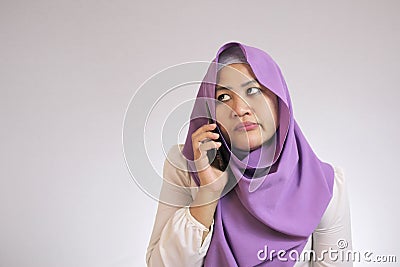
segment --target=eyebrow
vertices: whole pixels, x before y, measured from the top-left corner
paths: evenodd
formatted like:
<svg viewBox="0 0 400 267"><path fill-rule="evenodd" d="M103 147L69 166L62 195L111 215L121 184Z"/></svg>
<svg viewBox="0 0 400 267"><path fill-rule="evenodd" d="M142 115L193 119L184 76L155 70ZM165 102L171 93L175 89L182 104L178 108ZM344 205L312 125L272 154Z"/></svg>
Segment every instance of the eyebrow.
<svg viewBox="0 0 400 267"><path fill-rule="evenodd" d="M228 86L223 86L217 85L216 88L217 92L219 90L232 90L232 87ZM248 81L242 84L241 87L244 87L252 83L259 83L257 79L253 79L253 80Z"/></svg>

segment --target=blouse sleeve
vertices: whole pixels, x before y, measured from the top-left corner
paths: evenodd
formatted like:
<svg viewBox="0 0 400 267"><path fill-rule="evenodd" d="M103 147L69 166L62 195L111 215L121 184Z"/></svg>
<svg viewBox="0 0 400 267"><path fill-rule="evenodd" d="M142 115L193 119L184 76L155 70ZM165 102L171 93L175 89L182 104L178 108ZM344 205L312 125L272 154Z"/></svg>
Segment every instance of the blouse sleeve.
<svg viewBox="0 0 400 267"><path fill-rule="evenodd" d="M314 261L312 266L318 267L333 266L349 267L354 265L351 259L347 259L351 253L345 253L352 250L351 226L350 211L345 178L342 169L339 167L334 167L335 176L334 180L333 195L331 200L324 214L320 223L317 227L313 234L312 242L313 250L315 253L316 260Z"/></svg>
<svg viewBox="0 0 400 267"><path fill-rule="evenodd" d="M210 228L210 230L198 221L190 214L189 205L193 200L190 184L191 177L185 169L186 160L183 158L176 160L181 154L177 145L171 148L164 163L163 172L163 182L156 216L151 237L146 252L146 260L147 266L151 267L172 266L176 267L183 266L202 266L204 258L210 243L213 230L213 222ZM202 237L204 231L209 232L202 244ZM173 163L169 162L172 158Z"/></svg>

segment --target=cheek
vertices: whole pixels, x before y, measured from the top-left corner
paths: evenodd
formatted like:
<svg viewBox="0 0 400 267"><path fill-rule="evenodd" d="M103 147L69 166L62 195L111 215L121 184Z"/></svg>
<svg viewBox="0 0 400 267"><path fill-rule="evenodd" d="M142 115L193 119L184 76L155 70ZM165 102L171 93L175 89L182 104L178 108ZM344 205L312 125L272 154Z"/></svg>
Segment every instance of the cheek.
<svg viewBox="0 0 400 267"><path fill-rule="evenodd" d="M226 133L227 131L228 126L228 122L226 118L227 118L226 114L222 113L217 111L216 116L216 120L218 125L223 133Z"/></svg>
<svg viewBox="0 0 400 267"><path fill-rule="evenodd" d="M279 125L279 109L278 100L277 98L272 101L271 102L270 108L271 110L270 112L275 124L276 124L276 127L280 126Z"/></svg>
<svg viewBox="0 0 400 267"><path fill-rule="evenodd" d="M217 122L221 124L227 128L229 128L229 122L230 124L229 115L230 114L229 112L230 108L227 105L223 104L218 104L220 105L216 106L216 118Z"/></svg>
<svg viewBox="0 0 400 267"><path fill-rule="evenodd" d="M217 120L217 124L220 129L221 132L224 139L229 143L231 142L230 135L230 134L225 127L221 122Z"/></svg>
<svg viewBox="0 0 400 267"><path fill-rule="evenodd" d="M275 129L277 127L278 121L278 104L277 100L266 97L265 97L261 99L254 105L257 118L261 123L268 124L265 126L270 126L275 125Z"/></svg>
<svg viewBox="0 0 400 267"><path fill-rule="evenodd" d="M219 104L216 108L216 117L217 123L226 141L230 142L230 135L232 130L234 126L234 124L230 118L230 109L227 105L221 104Z"/></svg>

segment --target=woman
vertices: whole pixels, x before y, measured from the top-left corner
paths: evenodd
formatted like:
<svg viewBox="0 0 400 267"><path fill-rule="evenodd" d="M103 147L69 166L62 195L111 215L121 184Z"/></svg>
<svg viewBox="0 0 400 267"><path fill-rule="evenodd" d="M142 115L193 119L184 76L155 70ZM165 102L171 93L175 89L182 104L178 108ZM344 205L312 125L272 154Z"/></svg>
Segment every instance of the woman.
<svg viewBox="0 0 400 267"><path fill-rule="evenodd" d="M306 140L294 118L289 92L279 67L269 55L260 49L236 42L228 42L219 49L199 89L192 113L186 143L171 147L164 165L164 181L153 231L146 256L147 266L344 266L352 266L352 262L346 259L343 252L351 250L350 213L342 169L319 160ZM302 260L297 257L303 252L308 259Z"/></svg>

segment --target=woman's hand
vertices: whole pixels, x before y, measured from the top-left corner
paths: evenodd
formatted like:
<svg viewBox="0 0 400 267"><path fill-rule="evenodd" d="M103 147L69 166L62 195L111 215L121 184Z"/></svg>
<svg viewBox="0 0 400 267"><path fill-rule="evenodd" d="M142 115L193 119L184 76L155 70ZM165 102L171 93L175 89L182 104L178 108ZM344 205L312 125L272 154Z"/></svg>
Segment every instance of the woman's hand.
<svg viewBox="0 0 400 267"><path fill-rule="evenodd" d="M193 148L195 165L200 179L200 184L204 190L221 193L225 186L228 180L228 174L226 171L224 172L210 165L209 160L207 155L207 151L211 149L219 149L221 145L221 142L212 141L219 138L219 134L211 132L216 128L216 123L212 124L206 124L202 126L198 129L192 134L192 144Z"/></svg>

